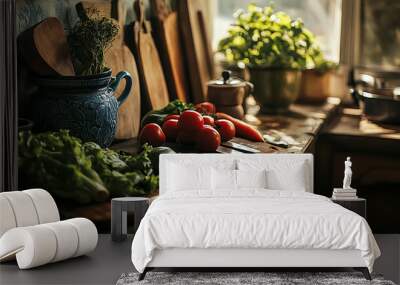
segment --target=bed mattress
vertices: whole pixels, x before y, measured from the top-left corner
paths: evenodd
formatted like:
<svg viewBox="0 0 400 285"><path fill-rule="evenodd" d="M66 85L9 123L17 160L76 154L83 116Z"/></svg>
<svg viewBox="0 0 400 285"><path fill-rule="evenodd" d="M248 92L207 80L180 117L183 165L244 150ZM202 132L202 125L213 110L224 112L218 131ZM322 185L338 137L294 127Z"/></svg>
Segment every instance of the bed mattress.
<svg viewBox="0 0 400 285"><path fill-rule="evenodd" d="M230 193L222 191L220 195L200 195L195 191L190 191L166 193L154 200L142 221L134 238L132 246L132 261L136 269L140 272L151 262L157 250L178 248L179 249L319 249L346 250L359 250L366 266L372 271L374 260L381 254L367 222L360 216L334 203L328 198L310 193L303 192L256 189L249 189Z"/></svg>

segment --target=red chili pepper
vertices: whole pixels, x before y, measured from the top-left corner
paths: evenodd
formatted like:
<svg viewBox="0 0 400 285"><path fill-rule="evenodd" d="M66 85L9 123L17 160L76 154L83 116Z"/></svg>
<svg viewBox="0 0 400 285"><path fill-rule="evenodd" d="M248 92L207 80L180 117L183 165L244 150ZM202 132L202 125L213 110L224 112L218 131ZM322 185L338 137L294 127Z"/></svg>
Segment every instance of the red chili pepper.
<svg viewBox="0 0 400 285"><path fill-rule="evenodd" d="M231 121L235 126L236 132L236 136L244 138L252 141L259 142L264 142L263 136L261 134L257 129L243 121L235 118L227 114L217 112L216 115L218 119L225 119Z"/></svg>

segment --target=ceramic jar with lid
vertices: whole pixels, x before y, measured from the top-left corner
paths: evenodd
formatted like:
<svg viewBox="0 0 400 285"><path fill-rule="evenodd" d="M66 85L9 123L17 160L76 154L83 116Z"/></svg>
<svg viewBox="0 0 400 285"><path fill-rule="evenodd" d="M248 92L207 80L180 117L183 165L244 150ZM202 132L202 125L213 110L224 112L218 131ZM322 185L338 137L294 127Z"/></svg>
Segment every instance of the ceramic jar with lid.
<svg viewBox="0 0 400 285"><path fill-rule="evenodd" d="M251 83L242 80L238 78L231 78L231 72L225 69L222 73L222 78L217 80L210 81L208 84L208 100L216 105L217 112L221 112L226 113L230 115L239 119L243 119L244 115L243 102L245 97L251 93L253 89L253 85Z"/></svg>

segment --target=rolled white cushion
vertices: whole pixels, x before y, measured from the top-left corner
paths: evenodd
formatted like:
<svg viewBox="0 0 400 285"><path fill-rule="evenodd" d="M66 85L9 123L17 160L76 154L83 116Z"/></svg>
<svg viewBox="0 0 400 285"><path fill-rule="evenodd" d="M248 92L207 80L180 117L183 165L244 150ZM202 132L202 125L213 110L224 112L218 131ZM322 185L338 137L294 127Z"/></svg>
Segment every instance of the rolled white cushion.
<svg viewBox="0 0 400 285"><path fill-rule="evenodd" d="M21 191L11 191L9 192L4 192L0 194L2 196L6 198L9 202L15 216L16 224L17 227L23 227L35 225L39 223L38 215L35 207L31 197L27 194Z"/></svg>
<svg viewBox="0 0 400 285"><path fill-rule="evenodd" d="M16 254L17 263L20 269L26 269L39 266L51 262L55 255L57 246L56 237L52 230L42 225L35 225L37 226L21 227L17 227L6 232L0 239L0 260L6 259Z"/></svg>
<svg viewBox="0 0 400 285"><path fill-rule="evenodd" d="M94 224L89 220L82 218L77 218L63 221L26 227L17 227L6 232L0 239L0 261L7 260L14 255L16 255L17 262L20 269L26 269L36 267L47 263L60 261L65 259L82 255L94 250L97 244L98 239L97 230Z"/></svg>
<svg viewBox="0 0 400 285"><path fill-rule="evenodd" d="M55 222L60 220L58 209L54 200L52 196L46 191L42 189L29 189L22 192L29 195L33 202L36 209L39 221L39 225L40 224Z"/></svg>
<svg viewBox="0 0 400 285"><path fill-rule="evenodd" d="M4 196L0 195L0 237L6 232L10 229L14 228L17 226L13 210L9 201Z"/></svg>
<svg viewBox="0 0 400 285"><path fill-rule="evenodd" d="M92 251L96 248L98 240L98 234L96 226L90 220L83 218L72 218L74 219L65 220L64 222L71 224L76 230L78 234L78 247L75 253L74 257L82 255Z"/></svg>
<svg viewBox="0 0 400 285"><path fill-rule="evenodd" d="M56 244L57 242L56 252L51 262L55 262L67 259L73 257L76 253L78 249L78 244L79 240L77 231L73 227L71 224L64 221L60 222L56 222L42 225L52 230L56 237Z"/></svg>

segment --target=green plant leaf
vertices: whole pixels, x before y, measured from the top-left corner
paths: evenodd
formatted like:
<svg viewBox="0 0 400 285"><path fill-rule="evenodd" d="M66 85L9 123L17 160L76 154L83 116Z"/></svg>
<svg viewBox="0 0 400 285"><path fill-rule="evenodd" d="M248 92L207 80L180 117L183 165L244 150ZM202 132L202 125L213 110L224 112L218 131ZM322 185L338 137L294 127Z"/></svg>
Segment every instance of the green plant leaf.
<svg viewBox="0 0 400 285"><path fill-rule="evenodd" d="M254 4L249 4L246 11L242 10L236 11L234 15L235 21L228 30L228 36L220 40L218 46L218 50L224 54L227 61L233 64L241 62L251 67L267 67L300 68L325 67L330 65L324 59L322 52L312 32L305 28L301 19L293 19L288 15L281 11L276 12L272 6L267 6L263 8L259 7Z"/></svg>

